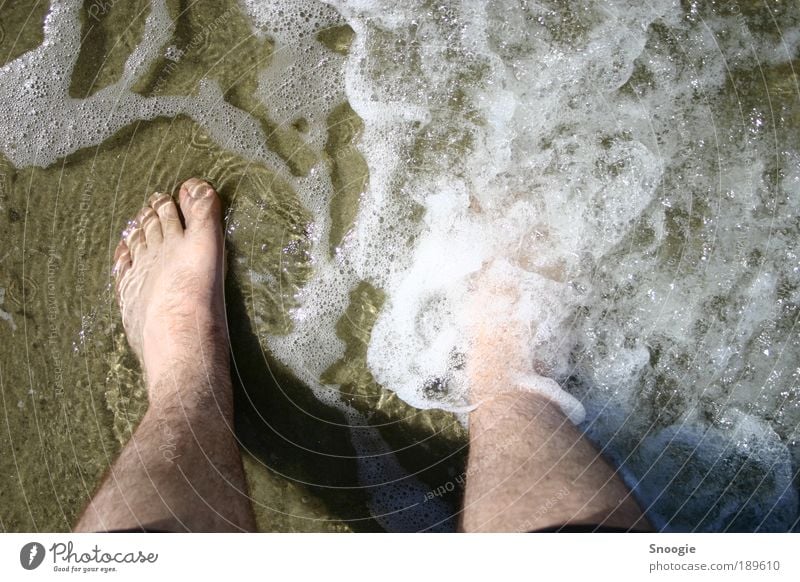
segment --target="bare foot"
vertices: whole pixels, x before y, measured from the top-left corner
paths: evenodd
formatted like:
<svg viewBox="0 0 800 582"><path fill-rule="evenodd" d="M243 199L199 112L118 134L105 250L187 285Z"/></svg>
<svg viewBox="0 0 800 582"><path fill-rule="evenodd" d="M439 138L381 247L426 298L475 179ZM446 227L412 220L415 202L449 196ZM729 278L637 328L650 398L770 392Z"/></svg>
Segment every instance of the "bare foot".
<svg viewBox="0 0 800 582"><path fill-rule="evenodd" d="M233 430L233 399L229 363L229 346L223 298L223 242L220 199L208 183L192 178L183 184L179 194L180 212L170 195L154 194L116 250L114 269L118 298L127 338L142 364L151 404L76 525L76 531L254 531L255 524L240 456Z"/></svg>
<svg viewBox="0 0 800 582"><path fill-rule="evenodd" d="M147 381L151 401L162 394L153 394L154 386L177 386L186 382L168 381L175 368L185 369L190 367L198 371L228 369L228 340L223 297L223 242L220 199L211 186L202 180L191 178L181 186L179 194L180 211L170 195L156 193L149 199L149 205L140 211L124 239L116 248L114 269L118 300L128 341L140 360Z"/></svg>
<svg viewBox="0 0 800 582"><path fill-rule="evenodd" d="M476 403L516 389L520 377L532 369L532 358L528 350L532 342L532 330L524 325L515 315L521 300L521 293L513 278L499 276L490 265L476 276L468 305L469 333L471 341L467 359L467 371L470 384L471 399Z"/></svg>
<svg viewBox="0 0 800 582"><path fill-rule="evenodd" d="M530 304L526 304L525 292L520 286L514 275L502 262L494 262L476 276L468 307L469 329L471 342L467 357L467 373L470 385L470 397L473 403L477 404L518 391L530 392L557 404L573 423L578 424L584 421L585 411L581 403L567 392L555 381L547 375L547 366L531 352L531 346L535 345L536 330L533 324L523 318L534 312Z"/></svg>

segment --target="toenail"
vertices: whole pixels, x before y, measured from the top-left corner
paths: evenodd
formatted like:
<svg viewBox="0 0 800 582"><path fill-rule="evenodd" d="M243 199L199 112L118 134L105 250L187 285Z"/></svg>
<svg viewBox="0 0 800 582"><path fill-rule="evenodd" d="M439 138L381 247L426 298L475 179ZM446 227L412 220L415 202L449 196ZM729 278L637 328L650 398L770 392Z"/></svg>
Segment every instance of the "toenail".
<svg viewBox="0 0 800 582"><path fill-rule="evenodd" d="M150 207L155 209L157 205L166 201L172 197L167 194L159 192L154 192L150 197L148 201Z"/></svg>
<svg viewBox="0 0 800 582"><path fill-rule="evenodd" d="M199 182L191 186L188 190L189 195L194 199L198 199L202 198L206 196L210 193L212 189L207 183L203 182Z"/></svg>
<svg viewBox="0 0 800 582"><path fill-rule="evenodd" d="M135 222L140 226L142 225L150 218L155 214L152 208L146 207L141 210L137 215Z"/></svg>
<svg viewBox="0 0 800 582"><path fill-rule="evenodd" d="M125 241L128 247L130 247L137 243L141 242L143 234L140 228L136 227L129 231L126 236Z"/></svg>

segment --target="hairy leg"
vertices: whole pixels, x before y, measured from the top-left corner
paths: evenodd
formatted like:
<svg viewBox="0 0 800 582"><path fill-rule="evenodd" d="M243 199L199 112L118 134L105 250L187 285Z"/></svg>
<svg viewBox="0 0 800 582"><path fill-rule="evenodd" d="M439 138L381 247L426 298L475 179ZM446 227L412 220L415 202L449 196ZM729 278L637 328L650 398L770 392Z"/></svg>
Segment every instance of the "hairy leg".
<svg viewBox="0 0 800 582"><path fill-rule="evenodd" d="M470 449L462 525L463 531L532 531L568 525L588 525L648 531L649 525L632 495L615 471L554 403L540 395L523 392L512 392L499 395L484 403L470 415Z"/></svg>
<svg viewBox="0 0 800 582"><path fill-rule="evenodd" d="M521 386L520 380L538 367L527 352L531 343L530 330L510 316L521 299L519 290L506 279L484 275L477 282L472 309L472 344L467 363L472 398L480 405L470 413L470 445L465 496L461 527L465 531L534 531L567 525L576 526L587 525L626 529L649 530L650 526L632 495L616 472L569 419L548 394L533 392Z"/></svg>
<svg viewBox="0 0 800 582"><path fill-rule="evenodd" d="M140 359L148 390L149 408L128 444L111 468L75 527L76 531L99 531L140 529L170 531L247 531L255 528L239 452L233 432L233 400L229 366L229 345L223 298L223 246L220 199L208 184L193 178L180 187L180 214L170 195L155 195L141 212L115 254L118 298L128 341Z"/></svg>

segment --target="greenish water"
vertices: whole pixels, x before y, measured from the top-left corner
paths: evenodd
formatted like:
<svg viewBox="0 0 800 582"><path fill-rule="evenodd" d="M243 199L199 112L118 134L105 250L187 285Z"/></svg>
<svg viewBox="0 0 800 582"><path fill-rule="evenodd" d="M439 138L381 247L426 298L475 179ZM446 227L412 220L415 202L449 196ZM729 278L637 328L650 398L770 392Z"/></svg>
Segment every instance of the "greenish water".
<svg viewBox="0 0 800 582"><path fill-rule="evenodd" d="M336 408L323 404L268 352L264 336L285 333L292 325L286 314L310 272L307 231L311 219L290 185L269 167L243 159L219 146L187 116L132 123L95 147L84 148L43 168L14 166L0 156L0 382L2 386L2 453L0 457L0 529L7 531L67 531L145 410L146 400L137 365L126 344L110 284L111 254L123 228L153 191L172 191L189 176L202 176L215 184L225 203L229 265L226 293L237 384L237 430L259 528L264 531L380 531L367 506L371 492L360 483L346 419ZM192 95L201 77L215 78L225 90L225 101L253 115L268 136L267 146L297 175L305 175L319 159L330 174L336 189L330 246L335 247L352 222L358 198L367 178L365 164L356 149L361 122L344 101L330 113L324 149L305 145L301 116L291 125L276 125L253 96L256 75L271 63L273 44L256 38L235 2L167 3L177 26L170 43L187 51L180 63L158 59L134 87L142 95ZM375 384L365 366L365 341L383 297L366 282L352 292L350 308L337 331L348 347L345 358L327 371L354 407L367 413L404 468L434 487L463 468L465 430L447 412L415 410ZM88 17L92 2L84 3L81 48L70 83L70 96L85 98L119 79L124 63L142 35L149 2L117 2L98 20ZM1 3L0 63L9 61L42 42L42 23L47 4ZM322 30L320 40L333 51L344 52L353 33L344 26ZM253 291L248 274L256 270L276 283ZM453 509L459 500L450 494Z"/></svg>

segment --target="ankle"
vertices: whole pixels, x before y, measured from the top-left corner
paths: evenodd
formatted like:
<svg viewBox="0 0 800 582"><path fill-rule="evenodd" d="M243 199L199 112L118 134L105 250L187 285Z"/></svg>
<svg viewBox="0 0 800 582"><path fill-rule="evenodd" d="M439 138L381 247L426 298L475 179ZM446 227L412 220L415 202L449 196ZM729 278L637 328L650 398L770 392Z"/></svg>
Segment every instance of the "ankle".
<svg viewBox="0 0 800 582"><path fill-rule="evenodd" d="M482 402L470 414L470 422L472 426L490 426L499 423L529 424L533 421L540 422L546 420L560 422L568 421L558 404L546 396L539 393L519 390L496 393Z"/></svg>
<svg viewBox="0 0 800 582"><path fill-rule="evenodd" d="M227 416L232 415L233 397L228 360L228 355L226 351L223 361L205 361L196 365L179 364L171 366L156 376L146 376L146 381L150 406L155 411L174 409L183 410L185 414L221 411Z"/></svg>

